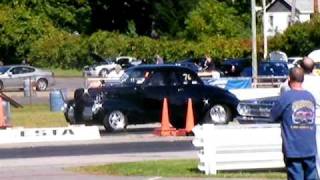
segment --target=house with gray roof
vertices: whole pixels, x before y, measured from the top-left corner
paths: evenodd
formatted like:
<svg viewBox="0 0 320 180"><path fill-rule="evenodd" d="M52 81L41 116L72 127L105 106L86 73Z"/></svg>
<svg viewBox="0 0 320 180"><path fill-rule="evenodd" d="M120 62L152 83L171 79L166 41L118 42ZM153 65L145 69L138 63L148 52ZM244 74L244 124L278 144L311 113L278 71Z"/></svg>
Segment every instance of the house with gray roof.
<svg viewBox="0 0 320 180"><path fill-rule="evenodd" d="M273 36L277 33L281 33L284 32L289 25L291 20L291 12L293 5L293 0L274 0L266 6L266 20L267 36ZM296 0L295 7L295 22L304 22L309 21L314 11L314 0Z"/></svg>

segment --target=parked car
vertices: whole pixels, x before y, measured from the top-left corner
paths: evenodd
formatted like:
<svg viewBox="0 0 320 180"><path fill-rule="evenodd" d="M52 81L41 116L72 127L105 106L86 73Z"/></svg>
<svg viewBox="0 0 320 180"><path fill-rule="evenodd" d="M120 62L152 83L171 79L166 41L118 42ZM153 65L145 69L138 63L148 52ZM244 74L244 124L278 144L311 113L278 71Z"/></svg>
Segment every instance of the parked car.
<svg viewBox="0 0 320 180"><path fill-rule="evenodd" d="M287 76L289 72L288 65L287 67L287 62L283 61L280 61L275 60L271 61L260 61L258 64L258 75L261 76ZM241 76L249 77L252 76L252 67L247 67L241 72Z"/></svg>
<svg viewBox="0 0 320 180"><path fill-rule="evenodd" d="M30 79L30 81L34 82L37 90L42 91L46 90L49 86L53 86L55 83L54 73L53 72L34 67L27 65L10 65L6 66L0 66L0 90L9 89L20 89L24 87L24 81Z"/></svg>
<svg viewBox="0 0 320 180"><path fill-rule="evenodd" d="M86 76L102 77L106 77L111 71L115 70L116 65L120 65L122 69L126 69L132 66L138 65L142 62L133 57L127 56L120 56L113 59L111 58L107 59L102 57L98 55L94 55L93 57L97 63L90 66L85 66L84 68L83 75Z"/></svg>
<svg viewBox="0 0 320 180"><path fill-rule="evenodd" d="M72 124L84 123L89 124L103 124L107 131L112 131L125 128L129 124L142 124L160 121L163 102L165 96L168 100L168 104L171 123L174 127L180 128L185 127L185 120L188 98L192 99L194 113L195 119L195 123L201 123L209 122L219 124L225 124L232 120L237 114L236 108L239 100L233 94L226 90L217 87L205 85L195 72L188 68L175 65L163 64L165 65L142 65L133 67L128 69L121 78L121 83L117 85L94 88L86 90L78 88L75 92L74 99L69 101L65 107L65 116L67 121Z"/></svg>
<svg viewBox="0 0 320 180"><path fill-rule="evenodd" d="M237 107L237 110L239 114L240 115L235 118L241 123L278 123L271 119L271 111L272 107L275 103L279 97L278 96L274 96L274 97L263 98L259 99L248 100L240 101Z"/></svg>
<svg viewBox="0 0 320 180"><path fill-rule="evenodd" d="M288 68L290 69L300 64L300 63L303 59L303 57L288 57Z"/></svg>
<svg viewBox="0 0 320 180"><path fill-rule="evenodd" d="M246 68L251 66L251 58L238 58L234 59L228 59L224 60L220 66L217 68L222 72L223 76L229 77L230 76L234 77L239 76L240 76L241 72Z"/></svg>

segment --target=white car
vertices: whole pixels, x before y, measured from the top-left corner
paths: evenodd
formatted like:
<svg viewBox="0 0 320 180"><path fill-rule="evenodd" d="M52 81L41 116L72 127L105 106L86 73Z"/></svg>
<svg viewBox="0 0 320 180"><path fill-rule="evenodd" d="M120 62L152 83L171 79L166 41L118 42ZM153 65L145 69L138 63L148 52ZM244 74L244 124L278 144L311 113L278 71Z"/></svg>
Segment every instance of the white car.
<svg viewBox="0 0 320 180"><path fill-rule="evenodd" d="M113 59L103 59L103 61L98 63L91 66L85 66L84 69L83 75L86 76L103 77L107 77L110 72L114 70L117 65L120 65L122 69L126 69L130 67L141 63L141 61L138 61L136 58L128 56L120 56Z"/></svg>
<svg viewBox="0 0 320 180"><path fill-rule="evenodd" d="M296 66L297 64L298 66L299 61L303 60L303 57L288 57L288 68L290 69Z"/></svg>

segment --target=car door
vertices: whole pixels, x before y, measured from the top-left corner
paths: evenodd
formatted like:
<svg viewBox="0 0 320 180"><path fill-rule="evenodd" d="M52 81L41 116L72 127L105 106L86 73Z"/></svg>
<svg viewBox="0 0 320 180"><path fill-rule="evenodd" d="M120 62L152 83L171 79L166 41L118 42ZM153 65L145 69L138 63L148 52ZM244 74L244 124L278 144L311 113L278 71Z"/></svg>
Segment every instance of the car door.
<svg viewBox="0 0 320 180"><path fill-rule="evenodd" d="M24 85L24 81L27 80L33 81L33 73L35 70L34 68L25 66L20 66L12 69L12 78L13 82L12 82L14 86L18 88L22 88Z"/></svg>
<svg viewBox="0 0 320 180"><path fill-rule="evenodd" d="M176 126L182 128L185 126L185 122L187 110L188 99L190 98L192 100L192 104L195 121L196 123L203 112L203 108L207 100L202 96L203 87L203 83L195 73L188 71L177 71L175 72L171 72L168 76L170 80L169 104L169 108L172 112L172 116L171 123Z"/></svg>
<svg viewBox="0 0 320 180"><path fill-rule="evenodd" d="M146 78L146 79L142 87L142 93L143 91L142 97L143 101L145 118L146 122L159 122L161 119L161 115L162 111L163 101L165 97L168 97L168 82L166 78L166 72L164 71L159 71L153 70L155 71L150 71Z"/></svg>
<svg viewBox="0 0 320 180"><path fill-rule="evenodd" d="M7 82L7 87L14 88L19 88L23 87L23 68L20 66L16 66L18 67L13 67L13 68L9 70L9 78Z"/></svg>

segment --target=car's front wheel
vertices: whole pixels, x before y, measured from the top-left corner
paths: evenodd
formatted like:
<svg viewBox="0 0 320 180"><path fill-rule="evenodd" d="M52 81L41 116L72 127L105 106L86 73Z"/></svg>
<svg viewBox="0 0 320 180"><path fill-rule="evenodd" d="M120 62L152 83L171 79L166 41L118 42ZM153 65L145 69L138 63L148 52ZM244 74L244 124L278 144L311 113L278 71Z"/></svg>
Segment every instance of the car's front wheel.
<svg viewBox="0 0 320 180"><path fill-rule="evenodd" d="M112 111L111 111L105 116L103 120L103 124L106 130L106 131L111 132L119 130L122 130L126 128L127 124L127 118L125 114L120 110L114 110Z"/></svg>
<svg viewBox="0 0 320 180"><path fill-rule="evenodd" d="M208 111L205 117L205 118L204 122L207 123L222 124L226 124L230 121L232 117L232 113L229 107L225 105L221 104L215 104L217 105L213 105Z"/></svg>
<svg viewBox="0 0 320 180"><path fill-rule="evenodd" d="M71 102L68 102L66 109L64 113L64 115L68 123L69 122L71 124L76 124L76 121L74 113L75 113L74 106L75 106L74 101L69 101Z"/></svg>
<svg viewBox="0 0 320 180"><path fill-rule="evenodd" d="M39 91L45 91L47 89L48 85L48 81L45 79L42 78L38 80L36 84L36 89Z"/></svg>

